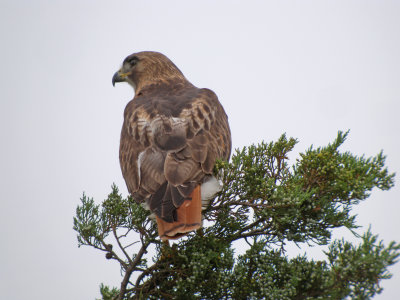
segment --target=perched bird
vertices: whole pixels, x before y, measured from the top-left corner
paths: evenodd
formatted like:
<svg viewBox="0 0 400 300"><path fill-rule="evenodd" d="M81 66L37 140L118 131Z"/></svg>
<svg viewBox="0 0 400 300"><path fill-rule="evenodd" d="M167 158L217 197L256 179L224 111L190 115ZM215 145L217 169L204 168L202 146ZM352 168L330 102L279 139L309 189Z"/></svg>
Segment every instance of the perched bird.
<svg viewBox="0 0 400 300"><path fill-rule="evenodd" d="M200 89L191 84L173 62L161 53L147 51L132 54L125 58L119 71L115 73L112 79L113 86L117 82L127 82L135 89L134 98L126 105L120 143L120 166L129 191L136 202L145 204L156 217L159 234L162 240L175 239L201 227L202 221L202 202L212 197L220 188L218 181L212 176L213 168L217 159L229 160L231 148L231 136L227 116L215 93L208 89Z"/></svg>

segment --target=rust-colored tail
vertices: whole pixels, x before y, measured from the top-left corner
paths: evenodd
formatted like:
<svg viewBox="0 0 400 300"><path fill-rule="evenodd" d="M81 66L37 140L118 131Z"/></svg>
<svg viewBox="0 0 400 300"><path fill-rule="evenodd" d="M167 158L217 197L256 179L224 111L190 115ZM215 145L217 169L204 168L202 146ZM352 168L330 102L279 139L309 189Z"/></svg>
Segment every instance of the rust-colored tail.
<svg viewBox="0 0 400 300"><path fill-rule="evenodd" d="M197 229L201 227L201 214L202 206L201 193L201 189L200 185L195 188L190 196L193 199L189 200L185 200L183 204L177 209L177 221L175 222L169 223L157 217L156 217L158 228L159 237L163 240L176 239L185 235L189 232Z"/></svg>

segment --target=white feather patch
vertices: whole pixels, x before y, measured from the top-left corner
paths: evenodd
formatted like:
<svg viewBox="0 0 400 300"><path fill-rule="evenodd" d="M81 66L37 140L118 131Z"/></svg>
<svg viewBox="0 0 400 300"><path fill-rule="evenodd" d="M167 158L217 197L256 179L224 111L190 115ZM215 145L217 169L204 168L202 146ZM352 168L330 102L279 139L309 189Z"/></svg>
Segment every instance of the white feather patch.
<svg viewBox="0 0 400 300"><path fill-rule="evenodd" d="M205 209L208 205L210 201L214 196L214 195L220 191L221 191L222 187L221 183L213 176L207 181L205 182L201 185L201 190L202 208Z"/></svg>
<svg viewBox="0 0 400 300"><path fill-rule="evenodd" d="M171 118L173 123L183 123L187 121L183 118L179 118L173 117Z"/></svg>
<svg viewBox="0 0 400 300"><path fill-rule="evenodd" d="M141 169L140 171L142 160L143 160L143 156L145 152L146 151L143 151L139 153L137 163L138 176L139 180L139 184L140 186L141 178Z"/></svg>
<svg viewBox="0 0 400 300"><path fill-rule="evenodd" d="M142 203L141 202L142 207L146 210L150 211L150 209L149 205L146 201ZM151 213L149 216L150 219L154 221L155 221L156 217L154 213Z"/></svg>

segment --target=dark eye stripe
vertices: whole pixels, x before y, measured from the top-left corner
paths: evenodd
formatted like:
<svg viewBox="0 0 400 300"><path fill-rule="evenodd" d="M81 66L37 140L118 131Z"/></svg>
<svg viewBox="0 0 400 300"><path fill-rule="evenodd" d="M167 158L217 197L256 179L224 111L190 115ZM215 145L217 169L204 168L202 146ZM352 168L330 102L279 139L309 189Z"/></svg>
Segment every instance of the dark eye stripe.
<svg viewBox="0 0 400 300"><path fill-rule="evenodd" d="M138 59L135 55L134 57L130 57L125 59L124 63L128 63L132 66L136 64L138 60Z"/></svg>

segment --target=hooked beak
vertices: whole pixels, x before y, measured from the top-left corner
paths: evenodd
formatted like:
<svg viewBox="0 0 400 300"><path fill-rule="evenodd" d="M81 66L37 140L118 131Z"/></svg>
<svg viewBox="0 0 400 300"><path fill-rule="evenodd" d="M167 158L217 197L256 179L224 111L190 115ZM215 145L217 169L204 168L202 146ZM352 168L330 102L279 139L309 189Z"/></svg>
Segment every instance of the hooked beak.
<svg viewBox="0 0 400 300"><path fill-rule="evenodd" d="M118 82L122 82L126 81L126 77L131 74L129 73L131 72L124 73L120 72L122 71L120 70L118 71L114 74L112 78L112 83L114 87L115 85L115 83Z"/></svg>

